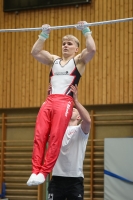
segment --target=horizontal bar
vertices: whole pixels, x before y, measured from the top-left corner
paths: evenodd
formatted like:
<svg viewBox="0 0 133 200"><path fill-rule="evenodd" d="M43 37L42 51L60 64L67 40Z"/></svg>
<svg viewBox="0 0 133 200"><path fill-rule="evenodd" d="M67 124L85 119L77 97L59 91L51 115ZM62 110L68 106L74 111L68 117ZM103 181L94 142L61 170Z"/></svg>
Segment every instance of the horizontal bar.
<svg viewBox="0 0 133 200"><path fill-rule="evenodd" d="M102 25L107 24L111 24L121 22L132 21L133 19L133 18L126 18L125 19L121 19L106 21L98 22L88 23L84 25L86 26L90 26L88 27L93 26ZM76 23L75 25L71 25L61 26L55 26L49 28L52 30L59 29L70 28L74 28L78 25Z"/></svg>
<svg viewBox="0 0 133 200"><path fill-rule="evenodd" d="M90 26L88 27L92 26L95 26L109 24L118 23L122 22L133 21L133 17L131 18L120 19L114 20L104 21L98 22L88 23L84 25L86 26ZM38 31L40 30L41 32L42 28L43 27L39 27L35 28L25 28L9 29L0 29L0 32L19 32L34 31ZM77 24L73 25L69 25L59 26L51 26L50 29L53 30L61 29L72 28L76 28Z"/></svg>

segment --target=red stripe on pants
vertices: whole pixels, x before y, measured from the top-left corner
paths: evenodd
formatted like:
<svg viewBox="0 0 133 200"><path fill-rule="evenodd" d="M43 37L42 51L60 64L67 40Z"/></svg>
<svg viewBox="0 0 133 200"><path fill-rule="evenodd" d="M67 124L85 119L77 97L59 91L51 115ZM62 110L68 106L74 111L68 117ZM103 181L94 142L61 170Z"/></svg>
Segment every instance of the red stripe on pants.
<svg viewBox="0 0 133 200"><path fill-rule="evenodd" d="M32 172L37 174L40 172L44 174L45 178L52 170L58 157L60 150L62 142L62 140L69 122L72 114L73 104L73 99L71 96L59 94L53 94L48 96L46 100L43 104L40 109L37 117L35 129L34 142L32 158ZM48 146L48 148L46 152L45 159L44 156L47 140L49 139Z"/></svg>

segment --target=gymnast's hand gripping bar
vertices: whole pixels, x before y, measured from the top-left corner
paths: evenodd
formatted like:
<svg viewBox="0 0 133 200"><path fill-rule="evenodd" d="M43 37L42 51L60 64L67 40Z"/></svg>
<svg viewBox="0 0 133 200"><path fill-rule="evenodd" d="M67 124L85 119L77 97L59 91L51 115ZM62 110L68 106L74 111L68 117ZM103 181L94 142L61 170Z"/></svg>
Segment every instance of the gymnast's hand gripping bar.
<svg viewBox="0 0 133 200"><path fill-rule="evenodd" d="M99 22L87 23L83 26L90 26L88 27L92 26L95 26L107 24L111 24L115 23L124 22L133 21L133 17L131 18L119 19L115 20L103 21ZM0 29L0 32L18 32L33 31L38 31L40 30L41 32L42 28L43 27L40 27L36 28L25 28L9 29ZM72 28L76 28L77 24L73 25L69 25L59 26L50 26L50 29L53 30L61 29Z"/></svg>

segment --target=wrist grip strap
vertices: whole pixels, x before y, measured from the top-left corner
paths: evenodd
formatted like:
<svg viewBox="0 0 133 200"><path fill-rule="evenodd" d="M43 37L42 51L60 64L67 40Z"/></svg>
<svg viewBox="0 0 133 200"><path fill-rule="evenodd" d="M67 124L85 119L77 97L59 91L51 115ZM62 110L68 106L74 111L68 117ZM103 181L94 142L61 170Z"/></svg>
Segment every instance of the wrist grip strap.
<svg viewBox="0 0 133 200"><path fill-rule="evenodd" d="M49 34L47 34L42 31L40 34L41 35L38 35L39 38L45 41L45 40L49 38Z"/></svg>
<svg viewBox="0 0 133 200"><path fill-rule="evenodd" d="M89 28L90 27L85 27L82 31L83 35L85 35L87 34L85 33L90 34L92 33Z"/></svg>

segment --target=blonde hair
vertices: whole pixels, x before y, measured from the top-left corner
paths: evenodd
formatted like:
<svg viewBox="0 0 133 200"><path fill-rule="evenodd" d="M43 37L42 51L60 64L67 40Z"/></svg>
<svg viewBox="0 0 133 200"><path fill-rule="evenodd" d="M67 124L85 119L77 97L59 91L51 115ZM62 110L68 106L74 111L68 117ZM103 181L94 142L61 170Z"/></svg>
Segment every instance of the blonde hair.
<svg viewBox="0 0 133 200"><path fill-rule="evenodd" d="M79 43L80 45L79 41L75 36L71 35L67 35L63 37L62 40L62 41L66 40L70 40L74 41L77 45L79 48Z"/></svg>

